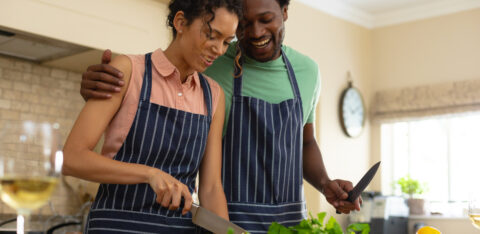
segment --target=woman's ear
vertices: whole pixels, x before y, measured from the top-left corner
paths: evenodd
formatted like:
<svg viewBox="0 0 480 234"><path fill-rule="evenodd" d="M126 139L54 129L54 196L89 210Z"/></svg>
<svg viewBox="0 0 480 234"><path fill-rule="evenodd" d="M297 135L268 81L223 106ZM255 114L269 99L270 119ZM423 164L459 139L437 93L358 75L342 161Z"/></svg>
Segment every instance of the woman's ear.
<svg viewBox="0 0 480 234"><path fill-rule="evenodd" d="M178 11L175 15L173 22L173 26L174 26L176 31L180 34L182 33L185 26L187 22L183 11Z"/></svg>

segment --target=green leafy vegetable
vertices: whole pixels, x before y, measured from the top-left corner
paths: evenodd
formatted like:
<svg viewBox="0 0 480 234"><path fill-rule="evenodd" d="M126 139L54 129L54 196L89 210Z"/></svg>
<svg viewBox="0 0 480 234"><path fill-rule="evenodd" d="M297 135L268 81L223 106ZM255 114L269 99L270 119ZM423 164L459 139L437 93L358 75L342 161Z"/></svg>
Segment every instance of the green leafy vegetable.
<svg viewBox="0 0 480 234"><path fill-rule="evenodd" d="M354 234L361 231L361 234L369 234L370 232L370 228L369 224L363 223L353 223L347 227L347 232L350 234Z"/></svg>
<svg viewBox="0 0 480 234"><path fill-rule="evenodd" d="M320 212L315 219L310 213L310 218L303 220L298 224L294 226L290 227L286 227L276 222L272 223L268 230L268 234L344 234L343 230L336 220L332 216L325 225L324 220L326 216L326 212ZM355 234L359 233L363 234L367 234L370 232L370 228L369 224L359 223L355 223L347 226L347 234Z"/></svg>

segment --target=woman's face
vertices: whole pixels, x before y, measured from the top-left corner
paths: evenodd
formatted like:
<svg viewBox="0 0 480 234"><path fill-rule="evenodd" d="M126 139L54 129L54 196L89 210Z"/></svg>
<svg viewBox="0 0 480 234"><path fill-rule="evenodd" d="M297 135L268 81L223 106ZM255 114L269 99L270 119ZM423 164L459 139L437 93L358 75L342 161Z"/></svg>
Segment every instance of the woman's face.
<svg viewBox="0 0 480 234"><path fill-rule="evenodd" d="M182 32L177 32L177 38L180 42L184 59L191 68L199 72L202 72L213 63L214 60L226 52L230 42L233 40L238 24L238 16L230 12L225 8L219 8L214 11L215 15L214 20L210 22L210 29L207 23L208 18L203 16L193 20L190 25L183 27ZM211 17L207 15L206 17Z"/></svg>

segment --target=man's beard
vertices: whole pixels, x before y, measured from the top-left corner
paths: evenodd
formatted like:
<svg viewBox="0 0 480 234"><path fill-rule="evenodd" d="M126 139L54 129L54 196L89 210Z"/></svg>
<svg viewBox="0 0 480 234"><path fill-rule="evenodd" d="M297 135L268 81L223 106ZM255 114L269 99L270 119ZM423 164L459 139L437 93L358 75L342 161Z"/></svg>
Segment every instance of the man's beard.
<svg viewBox="0 0 480 234"><path fill-rule="evenodd" d="M280 36L278 44L277 42L277 38L276 36L272 36L270 44L271 43L273 43L274 47L273 52L269 57L265 58L256 58L251 54L247 51L247 53L246 54L251 58L255 59L256 61L263 62L268 62L274 60L277 55L279 55L279 53L281 49L284 38L285 32L283 27L282 30L279 34ZM248 45L251 46L253 45Z"/></svg>

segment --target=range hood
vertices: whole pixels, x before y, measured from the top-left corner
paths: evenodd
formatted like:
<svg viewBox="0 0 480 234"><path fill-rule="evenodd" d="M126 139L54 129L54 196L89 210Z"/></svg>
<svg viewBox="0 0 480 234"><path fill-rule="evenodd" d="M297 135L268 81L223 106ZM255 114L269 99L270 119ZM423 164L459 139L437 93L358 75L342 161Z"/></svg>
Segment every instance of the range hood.
<svg viewBox="0 0 480 234"><path fill-rule="evenodd" d="M91 49L73 44L61 41L14 30L0 28L0 54L15 57L40 63L43 63L61 58L84 52Z"/></svg>

